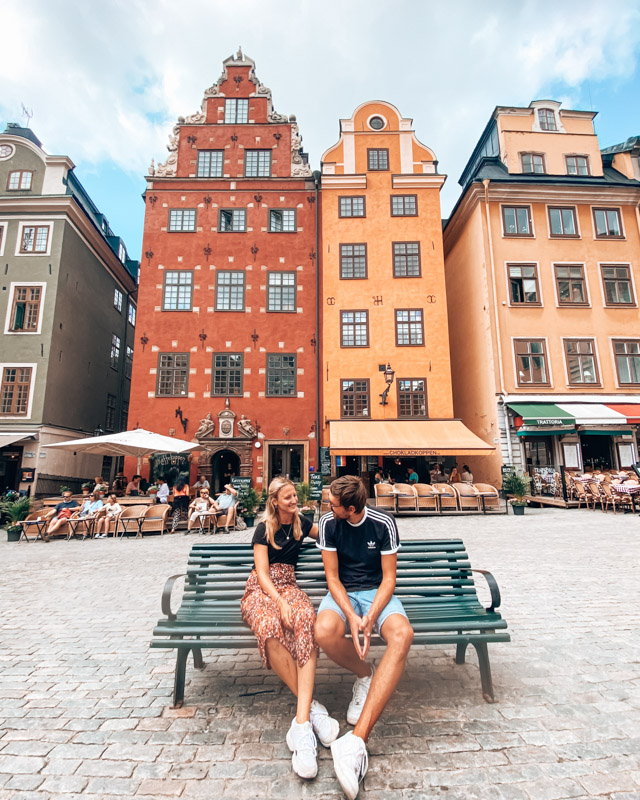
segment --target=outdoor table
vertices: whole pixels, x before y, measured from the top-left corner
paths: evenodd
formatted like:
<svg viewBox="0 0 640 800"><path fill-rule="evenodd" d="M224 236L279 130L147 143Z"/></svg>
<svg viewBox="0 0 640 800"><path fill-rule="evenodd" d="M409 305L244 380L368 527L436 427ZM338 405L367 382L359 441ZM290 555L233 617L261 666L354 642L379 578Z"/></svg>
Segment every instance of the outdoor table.
<svg viewBox="0 0 640 800"><path fill-rule="evenodd" d="M397 491L393 486L392 491L394 496L395 508L395 513L399 513L398 508L398 498L403 497L413 497L415 495L404 492Z"/></svg>
<svg viewBox="0 0 640 800"><path fill-rule="evenodd" d="M71 518L67 521L69 526L69 532L67 535L67 540L75 538L78 526L82 523L86 525L86 530L82 537L84 540L87 536L92 537L93 529L95 522L95 516L88 516L86 517L79 517Z"/></svg>
<svg viewBox="0 0 640 800"><path fill-rule="evenodd" d="M36 528L37 534L33 541L40 539L44 541L43 533L44 533L50 520L43 516L44 517L33 520L24 520L20 523L22 526L22 530L20 538L20 541L25 540L28 542L32 540L27 535L29 529Z"/></svg>
<svg viewBox="0 0 640 800"><path fill-rule="evenodd" d="M635 495L640 494L640 484L611 484L610 488L618 494L626 494L630 496L633 511L635 514Z"/></svg>
<svg viewBox="0 0 640 800"><path fill-rule="evenodd" d="M211 511L201 512L198 517L199 533L204 535L204 523L207 518L213 518L214 521L217 521L217 517L222 516L227 512L224 510L217 510L215 511ZM215 526L214 529L215 532Z"/></svg>

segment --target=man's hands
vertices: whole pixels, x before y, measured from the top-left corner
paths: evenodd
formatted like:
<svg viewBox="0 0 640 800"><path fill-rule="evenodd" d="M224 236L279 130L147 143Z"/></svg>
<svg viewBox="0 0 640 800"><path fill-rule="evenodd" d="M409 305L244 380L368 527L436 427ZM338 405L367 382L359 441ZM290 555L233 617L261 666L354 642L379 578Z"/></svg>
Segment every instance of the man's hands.
<svg viewBox="0 0 640 800"><path fill-rule="evenodd" d="M354 614L349 621L352 639L355 649L360 659L364 661L368 653L370 647L373 624L373 619L369 614L362 617Z"/></svg>

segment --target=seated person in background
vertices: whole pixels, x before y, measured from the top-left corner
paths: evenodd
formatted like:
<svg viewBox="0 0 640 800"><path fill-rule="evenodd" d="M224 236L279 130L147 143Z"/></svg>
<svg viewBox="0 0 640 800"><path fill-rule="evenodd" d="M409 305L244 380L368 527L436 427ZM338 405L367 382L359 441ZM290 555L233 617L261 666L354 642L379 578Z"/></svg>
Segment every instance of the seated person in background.
<svg viewBox="0 0 640 800"><path fill-rule="evenodd" d="M386 479L386 478L382 469L383 468L379 468L376 472L375 475L375 483L377 484L389 482Z"/></svg>
<svg viewBox="0 0 640 800"><path fill-rule="evenodd" d="M462 479L457 467L457 464L455 464L450 474L449 479L450 483L456 483L461 482Z"/></svg>
<svg viewBox="0 0 640 800"><path fill-rule="evenodd" d="M442 483L446 482L446 479L440 464L436 464L434 468L430 472L431 483Z"/></svg>
<svg viewBox="0 0 640 800"><path fill-rule="evenodd" d="M190 532L193 526L197 523L199 524L201 515L209 513L215 507L215 503L210 497L208 489L204 488L200 490L200 496L194 499L189 505L189 513L188 526L185 535Z"/></svg>
<svg viewBox="0 0 640 800"><path fill-rule="evenodd" d="M200 474L196 482L193 487L197 495L202 489L210 490L210 485L206 478L203 474Z"/></svg>
<svg viewBox="0 0 640 800"><path fill-rule="evenodd" d="M109 487L108 483L102 477L98 476L94 478L95 485L94 488L94 492L96 491L101 493L105 493L109 491Z"/></svg>
<svg viewBox="0 0 640 800"><path fill-rule="evenodd" d="M124 494L126 488L128 483L126 476L120 471L114 478L113 486L113 490L116 494L120 495Z"/></svg>
<svg viewBox="0 0 640 800"><path fill-rule="evenodd" d="M47 528L46 532L43 536L44 541L49 541L49 536L69 520L72 514L80 506L77 501L72 499L72 491L69 489L63 492L63 501L57 504L56 507L49 512L46 517L51 519Z"/></svg>
<svg viewBox="0 0 640 800"><path fill-rule="evenodd" d="M117 496L114 494L110 494L106 500L104 506L105 510L105 514L97 520L95 532L97 538L105 538L108 533L111 521L119 515L123 509L117 502Z"/></svg>
<svg viewBox="0 0 640 800"><path fill-rule="evenodd" d="M463 482L468 482L473 483L473 476L470 470L468 465L464 464L462 469L461 478Z"/></svg>
<svg viewBox="0 0 640 800"><path fill-rule="evenodd" d="M167 504L168 496L170 492L169 487L165 479L164 478L158 480L159 487L156 496L156 504Z"/></svg>
<svg viewBox="0 0 640 800"><path fill-rule="evenodd" d="M226 512L226 524L223 532L228 533L230 527L235 527L236 509L235 505L238 493L230 483L224 486L225 491L217 499L214 503L216 510L221 510Z"/></svg>
<svg viewBox="0 0 640 800"><path fill-rule="evenodd" d="M409 467L408 470L408 481L411 485L412 484L418 483L419 479L418 475L413 468Z"/></svg>
<svg viewBox="0 0 640 800"><path fill-rule="evenodd" d="M130 496L138 496L140 493L140 482L143 476L139 475L134 475L131 481L127 484L126 488L125 495Z"/></svg>

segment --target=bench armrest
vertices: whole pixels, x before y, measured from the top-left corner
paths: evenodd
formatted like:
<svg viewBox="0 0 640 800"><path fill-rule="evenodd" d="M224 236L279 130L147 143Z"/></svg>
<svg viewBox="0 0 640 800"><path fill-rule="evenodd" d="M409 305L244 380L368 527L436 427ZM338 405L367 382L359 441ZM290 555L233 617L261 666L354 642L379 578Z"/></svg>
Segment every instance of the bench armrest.
<svg viewBox="0 0 640 800"><path fill-rule="evenodd" d="M471 572L479 573L483 575L487 583L491 594L491 606L485 609L488 611L494 611L495 609L500 607L501 599L500 591L496 580L492 574L486 570L476 569L471 569Z"/></svg>
<svg viewBox="0 0 640 800"><path fill-rule="evenodd" d="M185 576L185 574L178 574L168 578L164 587L161 600L161 605L162 613L170 620L175 620L176 616L171 609L171 597L174 585L177 579Z"/></svg>

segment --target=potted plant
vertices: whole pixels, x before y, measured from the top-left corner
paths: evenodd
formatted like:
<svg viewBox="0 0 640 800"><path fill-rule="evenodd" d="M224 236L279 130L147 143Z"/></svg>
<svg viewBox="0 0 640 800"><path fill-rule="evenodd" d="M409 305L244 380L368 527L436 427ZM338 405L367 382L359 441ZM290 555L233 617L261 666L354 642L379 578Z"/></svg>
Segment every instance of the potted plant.
<svg viewBox="0 0 640 800"><path fill-rule="evenodd" d="M67 492L72 491L71 487L64 485L63 484L60 488L59 493L61 497L65 492Z"/></svg>
<svg viewBox="0 0 640 800"><path fill-rule="evenodd" d="M296 485L296 489L300 508L300 513L304 516L313 521L315 517L315 508L311 503L310 496L311 498L311 490L309 482L301 482Z"/></svg>
<svg viewBox="0 0 640 800"><path fill-rule="evenodd" d="M15 542L19 541L21 535L22 527L19 523L27 517L31 509L31 498L24 496L20 496L15 492L10 492L0 502L0 511L2 518L8 522L7 531L7 541L11 542Z"/></svg>
<svg viewBox="0 0 640 800"><path fill-rule="evenodd" d="M524 496L528 494L530 490L530 478L521 472L514 471L504 475L502 488L506 496L511 496L509 502L512 507L514 514L523 516L526 503Z"/></svg>
<svg viewBox="0 0 640 800"><path fill-rule="evenodd" d="M239 501L238 513L241 515L248 527L253 527L255 520L256 509L260 501L260 496L256 490L252 487L249 487L243 494Z"/></svg>
<svg viewBox="0 0 640 800"><path fill-rule="evenodd" d="M90 494L92 490L94 485L92 481L86 481L88 482L84 482L81 486L82 494L84 497L88 497Z"/></svg>

